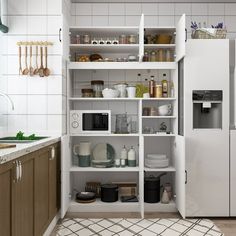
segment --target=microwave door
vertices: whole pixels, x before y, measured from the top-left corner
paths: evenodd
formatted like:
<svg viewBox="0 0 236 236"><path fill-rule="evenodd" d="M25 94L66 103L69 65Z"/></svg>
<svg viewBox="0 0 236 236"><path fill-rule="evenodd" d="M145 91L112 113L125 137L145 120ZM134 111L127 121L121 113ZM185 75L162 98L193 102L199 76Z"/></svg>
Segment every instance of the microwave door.
<svg viewBox="0 0 236 236"><path fill-rule="evenodd" d="M83 131L108 131L109 127L108 122L108 114L98 113L84 113L83 116Z"/></svg>

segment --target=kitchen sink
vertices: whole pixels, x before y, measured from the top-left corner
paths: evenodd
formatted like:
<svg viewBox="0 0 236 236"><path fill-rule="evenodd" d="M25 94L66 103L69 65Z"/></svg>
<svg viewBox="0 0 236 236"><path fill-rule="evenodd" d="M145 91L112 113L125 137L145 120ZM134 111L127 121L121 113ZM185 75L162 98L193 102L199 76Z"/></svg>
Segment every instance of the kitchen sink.
<svg viewBox="0 0 236 236"><path fill-rule="evenodd" d="M34 140L28 140L30 139L26 140L28 139L20 140L16 139L16 137L12 136L14 137L6 137L0 138L0 143L16 143L21 144L22 142L22 144L26 143L30 143L41 140L49 137L35 137Z"/></svg>

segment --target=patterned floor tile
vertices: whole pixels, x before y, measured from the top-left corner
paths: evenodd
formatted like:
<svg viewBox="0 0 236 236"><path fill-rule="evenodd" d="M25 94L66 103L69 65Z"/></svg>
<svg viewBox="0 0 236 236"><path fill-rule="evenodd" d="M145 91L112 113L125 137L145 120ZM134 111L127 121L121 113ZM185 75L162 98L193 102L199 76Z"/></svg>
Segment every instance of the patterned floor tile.
<svg viewBox="0 0 236 236"><path fill-rule="evenodd" d="M156 236L157 234L145 229L146 230L141 231L139 234L143 236Z"/></svg>
<svg viewBox="0 0 236 236"><path fill-rule="evenodd" d="M158 219L158 224L163 225L167 227L169 227L174 224L176 223L172 221L167 219L160 219L159 221Z"/></svg>
<svg viewBox="0 0 236 236"><path fill-rule="evenodd" d="M61 236L66 236L72 233L73 233L73 232L66 228L62 228L64 229L60 229L57 233L56 235Z"/></svg>
<svg viewBox="0 0 236 236"><path fill-rule="evenodd" d="M120 236L131 236L136 235L127 230L125 230L117 234Z"/></svg>
<svg viewBox="0 0 236 236"><path fill-rule="evenodd" d="M160 234L168 227L162 226L164 225L159 225L158 222L154 224L149 227L148 226L148 230L149 230L158 234Z"/></svg>
<svg viewBox="0 0 236 236"><path fill-rule="evenodd" d="M143 228L137 225L134 225L130 227L129 230L131 230L133 232L138 233L143 230Z"/></svg>
<svg viewBox="0 0 236 236"><path fill-rule="evenodd" d="M144 219L140 221L139 220L138 225L144 228L146 228L153 224L154 223L146 219Z"/></svg>
<svg viewBox="0 0 236 236"><path fill-rule="evenodd" d="M161 232L161 236L179 236L182 234L179 232L177 232L171 229L166 229L162 234Z"/></svg>
<svg viewBox="0 0 236 236"><path fill-rule="evenodd" d="M72 231L75 232L83 228L84 227L79 224L75 222L71 225L67 227Z"/></svg>
<svg viewBox="0 0 236 236"><path fill-rule="evenodd" d="M98 222L99 225L105 228L107 228L113 225L113 223L105 219L101 220L103 221Z"/></svg>
<svg viewBox="0 0 236 236"><path fill-rule="evenodd" d="M98 233L100 234L97 235L104 236L111 236L116 235L114 233L108 230L104 230Z"/></svg>
<svg viewBox="0 0 236 236"><path fill-rule="evenodd" d="M86 228L83 229L78 231L75 233L79 236L89 236L94 234L92 231Z"/></svg>
<svg viewBox="0 0 236 236"><path fill-rule="evenodd" d="M67 227L75 223L74 220L68 219L70 220L63 221L62 225L66 227Z"/></svg>
<svg viewBox="0 0 236 236"><path fill-rule="evenodd" d="M90 220L82 220L84 221L80 221L80 225L81 224L85 226L90 226L88 225L94 224L94 222Z"/></svg>
<svg viewBox="0 0 236 236"><path fill-rule="evenodd" d="M98 233L99 232L105 229L104 228L104 227L99 226L101 225L96 224L92 224L88 226L88 230L89 229L93 231Z"/></svg>
<svg viewBox="0 0 236 236"><path fill-rule="evenodd" d="M191 231L188 231L186 235L189 236L202 236L205 234L203 233L193 229L189 230Z"/></svg>
<svg viewBox="0 0 236 236"><path fill-rule="evenodd" d="M132 227L130 226L134 225L125 219L121 220L118 224L125 228Z"/></svg>
<svg viewBox="0 0 236 236"><path fill-rule="evenodd" d="M188 229L188 227L178 223L179 222L175 223L174 225L170 226L170 229L172 229L176 231L181 233L184 232Z"/></svg>
<svg viewBox="0 0 236 236"><path fill-rule="evenodd" d="M113 233L118 233L124 230L123 229L121 226L117 225L114 225L112 226L108 228L106 228L110 231L115 232Z"/></svg>

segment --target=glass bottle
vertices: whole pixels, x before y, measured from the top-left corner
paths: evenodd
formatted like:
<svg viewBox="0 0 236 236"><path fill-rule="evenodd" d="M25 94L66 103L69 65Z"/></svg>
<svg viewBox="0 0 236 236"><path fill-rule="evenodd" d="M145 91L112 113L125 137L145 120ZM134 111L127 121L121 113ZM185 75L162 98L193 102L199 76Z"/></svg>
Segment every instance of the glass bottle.
<svg viewBox="0 0 236 236"><path fill-rule="evenodd" d="M161 81L162 87L162 97L167 98L168 96L168 81L165 79L166 75L167 74L163 74L164 79Z"/></svg>
<svg viewBox="0 0 236 236"><path fill-rule="evenodd" d="M151 52L150 60L151 62L155 62L156 60L156 52L154 51Z"/></svg>
<svg viewBox="0 0 236 236"><path fill-rule="evenodd" d="M154 76L151 76L151 78L149 82L149 91L150 97L155 97L155 91L156 83L154 79Z"/></svg>

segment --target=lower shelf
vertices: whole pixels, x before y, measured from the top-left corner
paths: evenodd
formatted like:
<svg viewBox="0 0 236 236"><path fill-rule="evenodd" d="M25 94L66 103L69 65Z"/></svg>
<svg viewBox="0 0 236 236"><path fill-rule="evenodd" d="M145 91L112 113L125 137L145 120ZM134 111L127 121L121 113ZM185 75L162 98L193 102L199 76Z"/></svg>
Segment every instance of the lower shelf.
<svg viewBox="0 0 236 236"><path fill-rule="evenodd" d="M80 167L74 166L70 168L70 171L73 172L139 172L139 167L123 167L115 168L117 167L106 168L102 168L86 167Z"/></svg>
<svg viewBox="0 0 236 236"><path fill-rule="evenodd" d="M69 212L139 212L140 210L140 204L139 202L129 203L124 203L120 201L115 202L111 203L102 202L99 198L95 202L91 203L86 203L88 204L83 203L79 203L73 200L70 205L68 211Z"/></svg>
<svg viewBox="0 0 236 236"><path fill-rule="evenodd" d="M144 203L144 212L177 212L177 210L175 202L172 200L169 204L165 204L158 202L160 203Z"/></svg>

